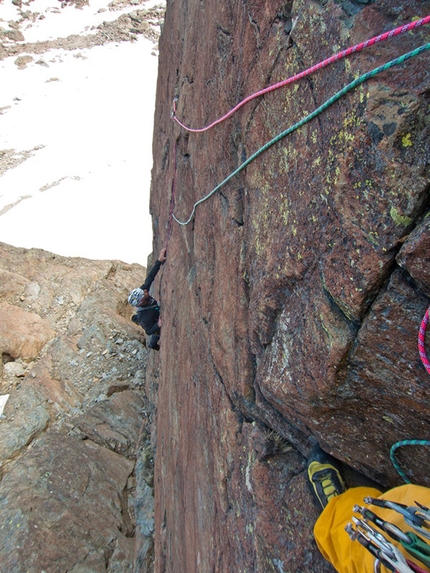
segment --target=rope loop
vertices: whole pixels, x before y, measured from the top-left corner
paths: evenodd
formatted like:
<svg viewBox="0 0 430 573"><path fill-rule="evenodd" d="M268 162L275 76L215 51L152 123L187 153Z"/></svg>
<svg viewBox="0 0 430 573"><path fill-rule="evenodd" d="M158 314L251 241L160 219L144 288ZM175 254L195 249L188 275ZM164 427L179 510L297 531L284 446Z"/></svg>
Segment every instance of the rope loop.
<svg viewBox="0 0 430 573"><path fill-rule="evenodd" d="M391 446L390 451L390 458L394 467L398 473L402 478L407 485L412 483L400 467L397 460L395 456L395 451L399 448L405 446L430 446L430 441L426 440L404 440L397 442Z"/></svg>
<svg viewBox="0 0 430 573"><path fill-rule="evenodd" d="M418 337L418 348L420 357L423 364L428 373L430 374L430 363L427 357L425 349L425 339L426 331L429 320L429 314L430 308L428 308L421 323L419 330Z"/></svg>

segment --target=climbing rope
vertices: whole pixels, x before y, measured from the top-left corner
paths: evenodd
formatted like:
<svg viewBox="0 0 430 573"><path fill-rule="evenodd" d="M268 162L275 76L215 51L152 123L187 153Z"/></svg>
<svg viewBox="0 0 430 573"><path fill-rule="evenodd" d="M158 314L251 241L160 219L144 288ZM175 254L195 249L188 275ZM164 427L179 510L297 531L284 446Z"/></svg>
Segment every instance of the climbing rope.
<svg viewBox="0 0 430 573"><path fill-rule="evenodd" d="M428 308L421 323L419 330L418 337L418 348L420 357L423 364L429 374L430 374L430 363L427 357L425 349L425 336L427 327L429 320L429 308Z"/></svg>
<svg viewBox="0 0 430 573"><path fill-rule="evenodd" d="M379 35L342 51L289 78L258 91L245 98L227 113L207 126L202 128L191 128L184 125L176 116L176 97L173 102L173 111L170 117L184 129L190 132L198 133L205 132L228 118L244 105L250 101L265 94L278 89L296 81L321 69L336 61L340 60L352 54L360 51L379 42L381 42L418 27L430 23L430 16L427 16Z"/></svg>
<svg viewBox="0 0 430 573"><path fill-rule="evenodd" d="M350 91L374 76L406 61L430 49L430 42L415 49L364 74L347 85L314 111L281 133L265 144L229 175L211 191L205 196L196 202L193 207L189 218L185 221L181 221L172 213L173 219L180 225L184 226L190 223L195 213L197 206L208 199L222 187L265 151L282 139L307 123L324 111L343 96Z"/></svg>
<svg viewBox="0 0 430 573"><path fill-rule="evenodd" d="M390 458L394 467L400 476L401 476L405 483L410 484L411 482L400 467L395 456L395 451L399 448L405 446L430 446L430 441L426 440L405 440L394 443L391 447L390 450Z"/></svg>
<svg viewBox="0 0 430 573"><path fill-rule="evenodd" d="M395 456L395 451L400 447L413 445L426 446L430 446L430 441L424 440L403 440L392 445L390 451L390 458L394 467L398 473L407 484L412 483L400 467ZM420 325L418 337L418 348L421 359L428 373L430 374L430 363L427 358L425 350L425 338L426 330L429 320L429 314L430 308L428 308Z"/></svg>

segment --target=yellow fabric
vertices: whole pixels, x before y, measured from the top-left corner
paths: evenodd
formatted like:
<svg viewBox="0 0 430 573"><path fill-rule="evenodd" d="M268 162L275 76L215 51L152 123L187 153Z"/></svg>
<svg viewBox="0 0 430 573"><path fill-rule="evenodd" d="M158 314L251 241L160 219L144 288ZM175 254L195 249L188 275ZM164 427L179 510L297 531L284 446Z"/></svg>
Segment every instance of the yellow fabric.
<svg viewBox="0 0 430 573"><path fill-rule="evenodd" d="M373 488L363 487L351 488L339 496L332 499L323 511L316 523L314 529L314 534L318 547L326 560L330 562L339 573L373 573L374 558L359 542L351 540L344 528L351 520L353 513L352 509L355 504L364 506L363 497L378 497L407 505L416 505L415 500L430 508L430 488L408 484L390 490L384 494ZM384 520L389 521L399 527L404 531L414 531L404 523L402 516L395 511L374 506L367 506ZM426 570L422 564L414 559L401 548L403 554ZM386 571L386 567L382 567L382 571ZM394 540L389 540L398 546Z"/></svg>

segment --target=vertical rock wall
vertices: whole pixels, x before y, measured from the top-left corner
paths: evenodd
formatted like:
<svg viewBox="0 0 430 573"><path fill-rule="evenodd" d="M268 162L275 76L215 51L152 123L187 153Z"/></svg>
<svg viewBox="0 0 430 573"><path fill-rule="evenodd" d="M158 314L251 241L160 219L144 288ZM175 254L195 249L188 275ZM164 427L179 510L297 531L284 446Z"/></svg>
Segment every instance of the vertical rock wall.
<svg viewBox="0 0 430 573"><path fill-rule="evenodd" d="M429 437L430 422L428 405L430 382L417 353L417 333L430 296L428 212L429 168L429 52L358 86L310 122L264 152L197 209L189 225L174 224L168 247L168 259L157 284L164 320L161 352L150 359L149 372L153 402L157 405L155 483L155 570L170 572L331 571L312 543L312 525L318 515L305 485L306 457L315 441L357 472L386 486L401 483L389 460L389 447L400 439ZM318 107L356 77L429 41L429 26L376 45L250 103L225 122L202 134L188 134L170 119L171 101L178 94L178 117L192 127L202 127L220 116L249 94L303 70L342 49L430 13L428 1L183 0L168 1L161 43L154 139L154 159L151 206L158 249L163 246L168 226L172 188L175 192L175 216L184 222L195 204L264 144ZM418 449L403 453L401 460L415 482L427 483L428 454ZM352 484L360 479L346 465Z"/></svg>

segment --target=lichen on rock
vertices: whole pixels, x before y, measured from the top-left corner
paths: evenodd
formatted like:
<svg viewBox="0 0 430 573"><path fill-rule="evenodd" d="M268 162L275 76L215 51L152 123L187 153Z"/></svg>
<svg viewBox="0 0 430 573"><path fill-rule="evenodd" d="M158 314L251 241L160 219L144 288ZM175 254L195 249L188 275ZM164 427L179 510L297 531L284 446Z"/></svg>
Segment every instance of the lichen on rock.
<svg viewBox="0 0 430 573"><path fill-rule="evenodd" d="M155 571L278 571L331 571L313 545L311 532L315 518L305 485L305 459L315 441L343 462L351 485L374 479L381 489L401 482L389 459L390 446L399 439L428 436L430 420L426 406L428 377L417 352L417 332L428 303L428 185L429 153L427 52L393 68L350 91L314 119L265 151L197 208L189 225L173 225L161 293L166 315L157 392L155 484ZM266 143L324 103L353 79L425 43L427 26L356 53L292 84L248 102L229 118L204 133L188 133L170 119L171 102L176 95L176 117L195 129L210 124L252 93L302 71L341 50L428 14L429 3L372 1L258 2L168 3L160 48L160 61L155 119L154 158L151 207L161 246L170 216L171 188L175 189L175 217L184 222L196 204ZM428 451L400 452L401 460L416 481L428 485ZM293 451L259 458L256 452L270 452L270 441L264 446L267 428L289 442ZM294 519L294 530L283 512L286 506ZM279 529L274 534L267 513ZM302 542L299 550L294 544L298 535Z"/></svg>

